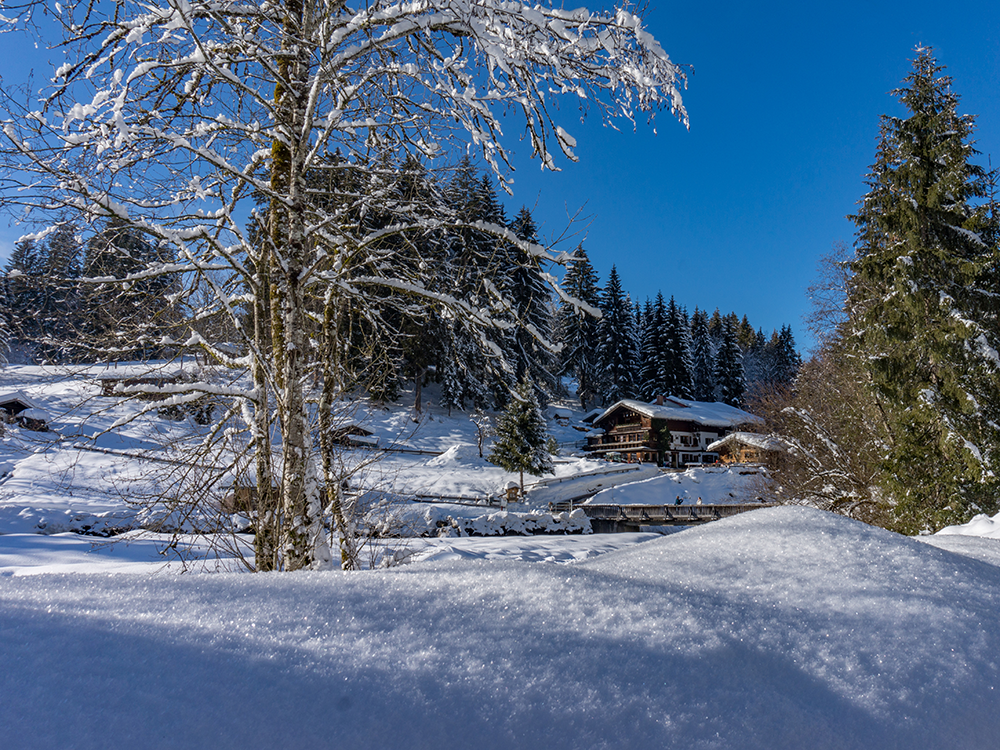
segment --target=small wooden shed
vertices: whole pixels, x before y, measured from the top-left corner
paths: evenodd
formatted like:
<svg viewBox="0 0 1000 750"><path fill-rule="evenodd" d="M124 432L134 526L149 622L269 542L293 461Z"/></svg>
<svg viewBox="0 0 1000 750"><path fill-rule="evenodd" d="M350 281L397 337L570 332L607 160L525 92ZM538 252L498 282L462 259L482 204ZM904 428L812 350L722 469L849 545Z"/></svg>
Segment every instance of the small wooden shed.
<svg viewBox="0 0 1000 750"><path fill-rule="evenodd" d="M0 415L6 423L15 423L25 429L43 432L48 430L49 415L33 401L20 391L0 392Z"/></svg>

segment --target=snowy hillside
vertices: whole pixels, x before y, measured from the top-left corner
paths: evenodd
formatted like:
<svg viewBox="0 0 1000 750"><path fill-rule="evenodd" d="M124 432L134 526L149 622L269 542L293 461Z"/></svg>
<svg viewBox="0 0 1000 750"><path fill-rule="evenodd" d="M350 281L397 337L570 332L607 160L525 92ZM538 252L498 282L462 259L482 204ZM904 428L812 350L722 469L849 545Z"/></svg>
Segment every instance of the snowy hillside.
<svg viewBox="0 0 1000 750"><path fill-rule="evenodd" d="M219 523L218 512L207 506L184 513L146 502L159 496L183 495L177 477L184 465L239 462L240 431L226 450L209 461L191 457L191 447L211 429L186 417L178 420L164 419L154 411L135 418L143 402L102 395L101 378L145 375L145 367L54 368L7 365L0 373L0 389L22 393L50 413L52 432L40 433L9 426L0 443L0 533L45 533L82 532L111 535L164 523L201 531ZM400 402L381 407L357 403L344 419L369 431L379 450L346 449L341 457L345 464L370 462L350 477L350 488L377 507L369 522L392 534L423 533L443 525L475 533L500 533L522 529L583 530L578 522L518 520L501 527L496 519L469 526L476 519L495 512L505 485L519 478L480 457L476 424L465 413L450 414L434 405L435 388L424 389L426 402L417 416L406 393ZM697 470L665 475L653 465L610 464L584 455L578 450L585 440L580 411L569 401L549 408L548 431L561 448L550 475L526 478L526 501L511 509L520 513L546 513L550 503L581 500L608 488L629 487L615 502L668 503L680 494L686 502L734 502L761 491L736 471ZM221 388L235 377L227 373L202 373L190 362L166 367L156 374L210 377ZM414 497L434 504L410 502Z"/></svg>

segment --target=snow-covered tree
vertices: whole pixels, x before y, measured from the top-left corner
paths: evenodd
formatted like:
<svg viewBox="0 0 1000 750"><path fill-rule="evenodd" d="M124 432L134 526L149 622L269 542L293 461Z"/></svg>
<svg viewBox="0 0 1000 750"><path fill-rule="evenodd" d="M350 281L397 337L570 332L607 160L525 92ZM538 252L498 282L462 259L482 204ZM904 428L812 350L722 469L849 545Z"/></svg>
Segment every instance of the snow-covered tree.
<svg viewBox="0 0 1000 750"><path fill-rule="evenodd" d="M81 326L80 293L79 281L82 249L78 227L72 222L61 221L54 225L44 238L23 240L17 243L6 266L8 298L10 302L11 340L29 358L43 362L72 361L78 353L77 342Z"/></svg>
<svg viewBox="0 0 1000 750"><path fill-rule="evenodd" d="M599 392L600 375L598 330L599 323L600 290L598 284L598 277L581 243L574 252L569 262L562 286L566 294L589 309L573 302L566 301L561 304L558 315L558 337L561 345L559 373L573 375L577 381L577 394L584 410L591 409Z"/></svg>
<svg viewBox="0 0 1000 750"><path fill-rule="evenodd" d="M599 355L602 383L602 397L605 404L611 404L621 399L630 397L634 391L633 373L634 365L632 361L633 343L630 333L632 325L632 309L622 289L616 267L612 266L601 302L601 317L598 330L599 342Z"/></svg>
<svg viewBox="0 0 1000 750"><path fill-rule="evenodd" d="M498 416L495 429L496 440L488 457L489 461L510 472L519 472L522 495L524 490L524 473L539 476L552 470L551 456L547 448L548 437L543 416L535 395L535 387L526 379L522 378L504 411Z"/></svg>
<svg viewBox="0 0 1000 750"><path fill-rule="evenodd" d="M720 401L733 406L737 406L741 404L745 388L745 382L741 351L737 341L735 326L731 318L727 317L722 320L722 331L715 364L716 400Z"/></svg>
<svg viewBox="0 0 1000 750"><path fill-rule="evenodd" d="M547 398L555 393L554 357L542 342L552 341L551 286L546 279L546 273L538 259L528 248L537 246L539 241L537 227L528 207L522 206L511 223L510 229L524 244L510 246L509 251L513 257L507 265L510 270L507 293L512 303L513 323L509 340L510 351L508 355L518 380L526 378L539 389L538 397L542 403L547 403Z"/></svg>
<svg viewBox="0 0 1000 750"><path fill-rule="evenodd" d="M667 395L663 366L664 339L666 324L666 306L662 295L659 291L653 304L647 301L647 307L644 311L640 345L641 357L639 371L641 382L640 392L643 399L650 400L662 395Z"/></svg>
<svg viewBox="0 0 1000 750"><path fill-rule="evenodd" d="M436 0L429 2L294 0L257 4L223 0L157 1L117 5L110 16L103 5L69 0L53 8L65 37L54 41L66 54L40 104L23 100L14 88L1 92L3 199L6 206L39 221L65 213L82 226L118 217L175 259L128 275L125 284L159 273L178 274L192 286L196 279L215 293L214 308L190 311L192 318L218 313L230 315L248 355L238 361L193 331L188 343L206 348L217 361L250 367L254 387L229 394L243 400L255 447L258 523L255 552L258 570L324 567L332 562L323 519L331 518L343 541L352 533L343 519L339 477L330 463L333 405L356 380L349 348L351 322L365 315L365 306L389 298L446 308L485 345L511 304L487 276L468 297L432 288L431 270L419 261L420 240L453 223L381 189L410 155L432 162L469 141L500 176L510 166L500 119L513 108L524 115L524 137L545 168L555 168L559 152L574 161L574 138L555 121L559 93L579 98L605 118L668 108L684 120L679 90L684 77L631 11L621 8L607 14L494 0ZM503 226L476 224L475 229L497 235L541 261L548 251L518 239ZM394 200L400 223L371 230L365 218ZM0 24L24 34L34 3L7 13ZM312 181L325 172L335 193L314 191ZM252 214L253 231L246 231L246 212L261 198L264 204ZM177 300L192 299L190 285ZM360 173L364 180L337 179Z"/></svg>
<svg viewBox="0 0 1000 750"><path fill-rule="evenodd" d="M666 395L667 394L689 399L693 397L693 363L691 349L690 324L683 309L677 305L672 295L667 306L660 358L661 381Z"/></svg>
<svg viewBox="0 0 1000 750"><path fill-rule="evenodd" d="M715 360L711 337L708 326L708 316L706 312L696 308L691 320L693 396L695 400L704 401L710 401L714 400L715 382L714 376Z"/></svg>
<svg viewBox="0 0 1000 750"><path fill-rule="evenodd" d="M972 162L974 117L958 113L959 98L930 49L920 48L902 88L893 92L907 112L905 117L883 116L876 159L867 178L869 189L854 220L858 227L848 302L850 336L890 429L880 486L891 500L894 527L908 533L964 522L977 513L995 514L1000 506L1000 379L998 305L1000 294L995 218L984 198L988 190L984 170Z"/></svg>
<svg viewBox="0 0 1000 750"><path fill-rule="evenodd" d="M144 360L161 357L169 351L160 342L175 333L179 317L170 300L180 289L180 280L169 274L159 274L135 280L124 290L114 281L142 271L154 264L170 262L156 248L126 223L115 217L90 238L84 251L82 275L89 278L103 277L113 280L108 283L93 283L80 286L77 334L80 345L88 354L108 358Z"/></svg>

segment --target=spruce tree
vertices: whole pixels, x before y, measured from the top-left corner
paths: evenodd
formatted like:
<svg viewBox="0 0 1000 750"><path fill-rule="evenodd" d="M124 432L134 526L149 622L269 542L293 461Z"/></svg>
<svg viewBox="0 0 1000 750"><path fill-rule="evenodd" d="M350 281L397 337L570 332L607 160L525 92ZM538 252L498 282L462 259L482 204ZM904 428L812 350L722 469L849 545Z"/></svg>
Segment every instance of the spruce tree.
<svg viewBox="0 0 1000 750"><path fill-rule="evenodd" d="M641 398L649 401L660 395L665 395L666 387L663 369L664 333L666 325L666 308L662 294L658 292L655 302L650 305L648 311L644 316L644 323L640 348L641 352L640 372L642 379Z"/></svg>
<svg viewBox="0 0 1000 750"><path fill-rule="evenodd" d="M734 321L729 317L723 318L720 345L716 357L715 373L716 387L716 400L723 402L732 406L740 406L745 388L745 381L742 360L742 353L738 344Z"/></svg>
<svg viewBox="0 0 1000 750"><path fill-rule="evenodd" d="M630 333L632 325L632 315L631 306L622 289L616 267L612 266L604 292L601 306L602 316L599 326L600 350L599 356L603 380L603 397L605 404L610 404L632 395L634 389L632 356L633 348L633 341Z"/></svg>
<svg viewBox="0 0 1000 750"><path fill-rule="evenodd" d="M40 316L42 293L42 286L45 282L41 274L41 261L39 249L33 240L22 240L16 244L5 267L5 293L7 301L8 329L8 346L23 349L28 355L42 331Z"/></svg>
<svg viewBox="0 0 1000 750"><path fill-rule="evenodd" d="M599 392L600 378L598 353L599 345L599 319L565 300L560 307L558 317L558 332L561 345L559 375L573 375L577 382L577 395L584 411L591 407ZM569 262L562 286L567 295L597 310L600 308L600 292L597 275L590 262L582 243L574 252Z"/></svg>
<svg viewBox="0 0 1000 750"><path fill-rule="evenodd" d="M642 343L643 319L643 308L637 300L632 305L632 327L630 331L632 366L631 379L633 386L630 398L640 398L642 379L641 373L642 353L641 349Z"/></svg>
<svg viewBox="0 0 1000 750"><path fill-rule="evenodd" d="M781 387L791 385L797 375L802 363L801 357L797 351L792 330L789 325L784 325L777 335L773 350L773 365L772 369L774 382Z"/></svg>
<svg viewBox="0 0 1000 750"><path fill-rule="evenodd" d="M707 313L696 308L692 318L692 362L693 396L696 401L714 401L715 381L714 375L715 363L712 343L708 325L708 317Z"/></svg>
<svg viewBox="0 0 1000 750"><path fill-rule="evenodd" d="M509 341L509 356L517 380L525 378L534 383L540 399L544 400L555 392L555 379L552 374L554 367L552 356L540 341L552 342L552 325L550 288L543 276L543 271L535 255L516 245L512 245L507 249L510 259L508 282L509 296L513 304L515 319ZM509 227L519 240L538 245L537 227L528 207L522 206Z"/></svg>
<svg viewBox="0 0 1000 750"><path fill-rule="evenodd" d="M672 295L666 309L666 317L660 356L661 379L665 395L673 395L687 399L693 398L693 367L690 330L686 314L676 303Z"/></svg>
<svg viewBox="0 0 1000 750"><path fill-rule="evenodd" d="M527 379L521 379L507 406L498 418L495 431L496 440L487 460L509 472L518 472L520 476L520 486L522 494L524 490L524 472L538 476L552 471L551 456L546 447L548 438L543 417L535 395L535 389Z"/></svg>
<svg viewBox="0 0 1000 750"><path fill-rule="evenodd" d="M171 301L171 296L180 289L178 276L163 274L145 278L136 278L128 286L88 283L81 284L78 331L81 335L81 347L93 354L114 358L146 360L163 356L169 352L159 342L171 334L180 317ZM134 228L116 218L108 221L102 230L87 243L83 258L83 276L89 278L126 278L130 275L141 275L147 268L169 261L155 245L147 240Z"/></svg>
<svg viewBox="0 0 1000 750"><path fill-rule="evenodd" d="M959 98L930 49L920 48L902 87L893 92L907 112L905 117L882 116L876 160L867 179L868 191L854 220L858 228L848 301L849 333L888 426L889 437L880 484L889 502L895 528L910 534L966 521L978 513L996 514L1000 495L996 473L1000 466L1000 381L996 351L999 347L997 304L1000 295L994 215L982 200L988 191L985 170L972 163L974 117L958 113Z"/></svg>

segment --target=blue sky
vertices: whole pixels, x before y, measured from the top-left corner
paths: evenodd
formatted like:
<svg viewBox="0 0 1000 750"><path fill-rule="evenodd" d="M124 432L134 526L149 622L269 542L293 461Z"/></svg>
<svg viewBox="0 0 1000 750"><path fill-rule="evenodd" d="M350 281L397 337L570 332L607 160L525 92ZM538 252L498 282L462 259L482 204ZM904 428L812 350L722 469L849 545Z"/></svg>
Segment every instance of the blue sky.
<svg viewBox="0 0 1000 750"><path fill-rule="evenodd" d="M790 2L725 2L657 3L645 13L647 26L674 61L694 66L685 100L692 124L689 132L663 112L657 120L657 135L643 121L634 132L625 122L621 133L602 127L595 116L580 124L574 101L565 100L563 126L578 139L579 164L561 162L562 173L542 173L513 128L508 134L518 156L513 198L505 199L511 216L521 204L529 205L547 238L564 233L570 215L581 213L566 251L582 238L602 281L616 263L625 289L639 300L661 291L689 308L734 310L767 332L790 323L801 346L810 344L800 320L809 308L805 290L815 276L817 260L837 242L852 243L853 226L846 218L864 191L864 173L873 159L879 114L900 112L890 93L907 73L916 44L933 45L962 98L962 111L979 115L977 136L983 163L991 152L1000 166L1000 4L995 0L954 0L950 2L868 0L813 4ZM8 37L0 69L7 82L20 77L24 57ZM0 255L6 255L18 231L0 224Z"/></svg>
<svg viewBox="0 0 1000 750"><path fill-rule="evenodd" d="M766 331L791 323L800 346L809 344L801 317L809 310L806 289L815 276L817 260L837 242L853 243L853 226L846 218L864 192L864 176L874 157L879 115L902 113L890 93L907 74L916 44L932 45L962 98L961 111L978 115L977 147L1000 167L1000 4L994 0L957 0L953 2L758 2L657 3L646 15L647 26L675 62L694 65L685 99L690 117L690 132L661 114L655 136L646 125L620 133L572 120L565 126L577 139L579 161L558 174L540 174L537 165L523 164L515 174L515 204L531 206L545 233L559 233L565 228L567 214L584 206L586 248L603 281L615 263L627 291L640 300L660 290L687 306L738 312Z"/></svg>

